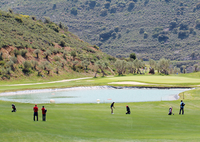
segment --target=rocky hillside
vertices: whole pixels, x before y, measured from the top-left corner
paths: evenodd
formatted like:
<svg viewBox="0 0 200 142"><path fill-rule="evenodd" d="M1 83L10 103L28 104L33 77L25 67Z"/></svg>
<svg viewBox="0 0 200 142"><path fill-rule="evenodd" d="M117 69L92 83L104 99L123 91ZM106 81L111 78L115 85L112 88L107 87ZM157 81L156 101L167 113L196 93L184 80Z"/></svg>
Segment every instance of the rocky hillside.
<svg viewBox="0 0 200 142"><path fill-rule="evenodd" d="M46 1L42 0L3 0L0 4L1 9L8 10L8 8L12 8L14 12L31 15L35 15L39 19L44 20L44 16L50 17L51 20L58 23L61 21L69 27L69 30L77 35L82 39L94 45L99 46L102 51L114 56L121 57L127 57L130 53L135 52L140 59L147 60L150 58L157 60L163 57L173 60L195 60L200 59L199 49L200 23L199 17L200 11L200 3L196 0L117 0L70 0L66 1L62 0L50 0Z"/></svg>
<svg viewBox="0 0 200 142"><path fill-rule="evenodd" d="M31 76L40 76L44 77L49 76L57 76L62 75L70 76L71 74L75 74L78 76L88 76L93 75L100 70L95 64L98 62L99 65L106 63L107 67L115 58L100 51L98 46L94 46L87 43L81 40L76 36L69 32L65 26L62 23L56 24L50 21L47 17L44 22L38 20L33 16L24 15L20 14L15 14L11 11L7 12L0 11L0 75L1 79L16 78L23 77L24 75ZM112 74L110 69L105 69L105 74Z"/></svg>

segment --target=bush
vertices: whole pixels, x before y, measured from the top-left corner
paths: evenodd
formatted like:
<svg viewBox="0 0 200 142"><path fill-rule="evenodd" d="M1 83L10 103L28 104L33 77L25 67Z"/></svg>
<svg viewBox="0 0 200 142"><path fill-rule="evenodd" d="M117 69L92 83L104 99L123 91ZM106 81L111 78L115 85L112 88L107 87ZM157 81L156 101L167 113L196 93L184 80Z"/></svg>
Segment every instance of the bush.
<svg viewBox="0 0 200 142"><path fill-rule="evenodd" d="M200 9L200 3L197 3L196 5L196 9Z"/></svg>
<svg viewBox="0 0 200 142"><path fill-rule="evenodd" d="M17 57L10 57L10 60L14 62L15 63L17 63L18 62Z"/></svg>
<svg viewBox="0 0 200 142"><path fill-rule="evenodd" d="M72 7L71 12L71 14L76 15L78 14L78 11L76 7Z"/></svg>
<svg viewBox="0 0 200 142"><path fill-rule="evenodd" d="M18 54L19 55L20 55L20 51L16 49L14 49L13 52L15 56L16 58Z"/></svg>
<svg viewBox="0 0 200 142"><path fill-rule="evenodd" d="M21 52L21 56L26 57L26 54L28 51L24 49L22 49Z"/></svg>
<svg viewBox="0 0 200 142"><path fill-rule="evenodd" d="M180 30L188 30L189 29L188 25L184 20L180 25L179 31Z"/></svg>
<svg viewBox="0 0 200 142"><path fill-rule="evenodd" d="M117 8L116 5L112 5L114 6L111 6L110 11L110 13L116 13Z"/></svg>
<svg viewBox="0 0 200 142"><path fill-rule="evenodd" d="M164 41L164 42L168 39L170 38L166 35L162 35L164 34L158 36L158 41L160 42Z"/></svg>
<svg viewBox="0 0 200 142"><path fill-rule="evenodd" d="M188 37L189 35L189 31L187 30L180 30L178 34L178 38L179 38L183 39Z"/></svg>
<svg viewBox="0 0 200 142"><path fill-rule="evenodd" d="M135 2L131 1L128 3L128 11L130 11L134 8L135 4Z"/></svg>
<svg viewBox="0 0 200 142"><path fill-rule="evenodd" d="M197 19L196 22L196 26L194 26L198 29L200 29L200 19Z"/></svg>
<svg viewBox="0 0 200 142"><path fill-rule="evenodd" d="M106 1L104 4L104 7L107 9L109 9L110 5L110 2Z"/></svg>
<svg viewBox="0 0 200 142"><path fill-rule="evenodd" d="M174 29L175 28L177 24L176 21L171 21L169 25L170 30Z"/></svg>
<svg viewBox="0 0 200 142"><path fill-rule="evenodd" d="M3 54L4 53L0 52L0 61L3 60Z"/></svg>
<svg viewBox="0 0 200 142"><path fill-rule="evenodd" d="M148 38L148 33L146 32L144 32L144 37L145 39Z"/></svg>
<svg viewBox="0 0 200 142"><path fill-rule="evenodd" d="M142 34L145 32L144 29L145 28L140 28L140 29L139 33Z"/></svg>
<svg viewBox="0 0 200 142"><path fill-rule="evenodd" d="M114 29L115 32L119 32L119 27L117 26L115 26Z"/></svg>
<svg viewBox="0 0 200 142"><path fill-rule="evenodd" d="M102 9L100 12L100 16L106 16L108 11L107 9Z"/></svg>
<svg viewBox="0 0 200 142"><path fill-rule="evenodd" d="M92 8L93 9L96 5L96 0L90 0L89 4L90 8Z"/></svg>
<svg viewBox="0 0 200 142"><path fill-rule="evenodd" d="M55 61L60 61L61 60L60 57L56 56L54 58Z"/></svg>
<svg viewBox="0 0 200 142"><path fill-rule="evenodd" d="M22 23L23 21L21 17L16 16L15 19L17 22Z"/></svg>
<svg viewBox="0 0 200 142"><path fill-rule="evenodd" d="M61 47L65 47L66 45L65 41L61 40L59 43L59 44Z"/></svg>
<svg viewBox="0 0 200 142"><path fill-rule="evenodd" d="M98 50L99 50L99 47L96 45L93 46L93 47Z"/></svg>

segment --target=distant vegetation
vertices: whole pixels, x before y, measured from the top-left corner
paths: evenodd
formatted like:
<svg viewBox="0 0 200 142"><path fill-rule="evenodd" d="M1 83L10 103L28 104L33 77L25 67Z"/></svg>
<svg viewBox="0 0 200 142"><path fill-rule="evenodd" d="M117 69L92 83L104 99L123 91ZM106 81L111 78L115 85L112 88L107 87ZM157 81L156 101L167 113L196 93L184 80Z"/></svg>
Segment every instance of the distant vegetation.
<svg viewBox="0 0 200 142"><path fill-rule="evenodd" d="M50 19L58 24L61 22L69 27L69 31L70 31L78 35L83 40L99 47L102 51L107 53L116 57L128 57L133 52L137 53L137 57L146 61L150 59L158 60L164 57L167 59L180 61L187 60L199 60L200 56L199 52L200 22L198 16L200 13L200 3L195 0L131 0L124 1L108 0L72 0L66 1L60 0L54 1L52 0L48 1L36 0L28 1L20 0L13 2L10 0L3 0L0 4L0 8L7 11L10 8L15 12L26 15L36 15L31 18L36 18L48 22ZM48 24L51 29L58 31L59 26ZM14 18L18 23L22 23L23 20L19 16ZM46 20L45 16L50 18Z"/></svg>
<svg viewBox="0 0 200 142"><path fill-rule="evenodd" d="M76 36L69 32L67 27L63 23L56 24L52 22L49 17L45 17L45 21L38 20L33 16L24 15L20 14L14 14L12 10L8 12L0 11L0 75L1 79L19 78L22 76L39 76L43 77L48 76L62 75L65 74L76 73L89 76L100 73L102 67L96 66L96 62L106 63L106 68L102 71L104 71L106 75L113 74L111 68L114 66L113 59L115 60L115 58L100 51L98 45L91 45L81 40Z"/></svg>

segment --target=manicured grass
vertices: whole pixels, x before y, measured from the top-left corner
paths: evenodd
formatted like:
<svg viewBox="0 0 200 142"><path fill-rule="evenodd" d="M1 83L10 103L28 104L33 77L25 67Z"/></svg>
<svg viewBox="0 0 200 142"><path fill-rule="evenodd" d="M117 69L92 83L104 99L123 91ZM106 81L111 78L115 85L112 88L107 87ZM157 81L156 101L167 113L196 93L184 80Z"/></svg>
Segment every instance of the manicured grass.
<svg viewBox="0 0 200 142"><path fill-rule="evenodd" d="M193 74L189 75L171 75L167 76L155 75L133 75L123 76L107 77L103 77L93 78L81 80L66 82L49 83L46 81L43 82L44 84L21 85L19 86L11 86L9 85L15 84L19 84L36 83L42 83L42 81L41 80L37 82L37 80L35 80L31 82L22 81L14 82L8 82L4 83L4 81L0 82L1 86L0 87L0 92L10 91L21 90L33 89L52 88L61 88L79 86L92 86L105 85L120 86L116 84L110 84L108 83L114 82L118 82L129 81L147 83L147 85L138 85L136 84L130 85L124 84L126 85L119 85L122 86L141 86L148 87L152 86L157 87L198 87L199 84L200 86L200 78L198 77L194 77L197 75ZM53 81L52 79L50 82Z"/></svg>
<svg viewBox="0 0 200 142"><path fill-rule="evenodd" d="M32 117L33 115L32 109L35 104L28 104L16 103L17 110L16 114L11 112L11 102L6 102L0 101L0 125L1 123L0 134L1 141L21 141L19 142L28 141L114 141L186 141L198 141L200 138L200 123L199 119L200 115L200 107L199 100L183 100L186 104L185 109L185 115L178 115L180 101L164 102L153 102L131 103L116 103L113 116L110 113L110 104L44 104L48 111L47 112L47 122L41 122L41 108L43 104L39 105L39 122L34 122ZM131 109L131 115L125 115L125 105L129 105ZM173 112L176 115L169 116L167 115L169 106L173 106Z"/></svg>

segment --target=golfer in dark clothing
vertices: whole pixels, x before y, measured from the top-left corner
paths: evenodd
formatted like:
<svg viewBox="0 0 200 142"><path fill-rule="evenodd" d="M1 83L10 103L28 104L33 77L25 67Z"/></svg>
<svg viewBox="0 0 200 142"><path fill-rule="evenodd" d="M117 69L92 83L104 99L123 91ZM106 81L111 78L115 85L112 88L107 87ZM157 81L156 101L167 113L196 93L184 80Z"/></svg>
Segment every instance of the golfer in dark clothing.
<svg viewBox="0 0 200 142"><path fill-rule="evenodd" d="M42 109L42 120L45 121L46 121L46 113L47 111L44 107L43 105L41 111Z"/></svg>
<svg viewBox="0 0 200 142"><path fill-rule="evenodd" d="M14 104L12 104L12 110L13 108L12 112L16 112L16 108Z"/></svg>
<svg viewBox="0 0 200 142"><path fill-rule="evenodd" d="M130 112L131 114L130 109L128 105L126 105L126 110L127 110L126 114L130 114Z"/></svg>
<svg viewBox="0 0 200 142"><path fill-rule="evenodd" d="M184 108L185 104L181 99L180 107L179 116L181 113L182 110L182 116L184 113Z"/></svg>
<svg viewBox="0 0 200 142"><path fill-rule="evenodd" d="M37 122L38 120L38 108L36 104L34 108L33 106L34 114L33 119L35 122L35 115L37 118Z"/></svg>
<svg viewBox="0 0 200 142"><path fill-rule="evenodd" d="M111 109L111 114L115 114L113 112L113 108L115 108L114 105L115 102L113 102L110 107Z"/></svg>

